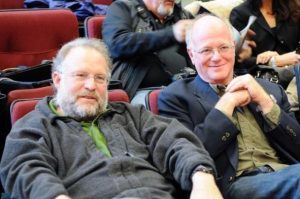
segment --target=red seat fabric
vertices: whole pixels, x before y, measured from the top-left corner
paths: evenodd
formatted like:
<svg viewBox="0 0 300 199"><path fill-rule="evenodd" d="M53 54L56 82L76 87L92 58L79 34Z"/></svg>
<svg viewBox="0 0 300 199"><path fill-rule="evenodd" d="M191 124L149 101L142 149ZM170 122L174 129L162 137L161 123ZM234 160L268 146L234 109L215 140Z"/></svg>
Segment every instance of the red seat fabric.
<svg viewBox="0 0 300 199"><path fill-rule="evenodd" d="M24 8L24 0L0 0L0 9L19 9Z"/></svg>
<svg viewBox="0 0 300 199"><path fill-rule="evenodd" d="M160 93L161 89L155 89L148 93L148 96L146 102L147 100L146 108L152 112L153 113L158 115L159 114L158 109L158 97Z"/></svg>
<svg viewBox="0 0 300 199"><path fill-rule="evenodd" d="M112 0L93 0L91 1L95 4L97 4L110 5L112 2Z"/></svg>
<svg viewBox="0 0 300 199"><path fill-rule="evenodd" d="M97 15L95 16L87 17L84 22L85 36L89 38L95 38L102 39L102 27L105 17L106 16Z"/></svg>
<svg viewBox="0 0 300 199"><path fill-rule="evenodd" d="M112 89L114 90L109 90L109 93L108 98L110 102L116 102L118 101L125 102L129 103L130 102L129 97L125 91L121 89Z"/></svg>
<svg viewBox="0 0 300 199"><path fill-rule="evenodd" d="M63 44L76 38L79 37L78 22L76 17L69 9L23 9L19 10L1 10L0 13L0 70L11 67L14 67L22 65L28 66L32 66L40 64L42 60L51 60ZM13 0L5 0L9 2Z"/></svg>
<svg viewBox="0 0 300 199"><path fill-rule="evenodd" d="M14 100L21 99L39 98L41 98L45 96L50 96L54 94L54 91L52 86L47 86L43 87L30 89L22 89L14 90L8 93L7 102L10 105Z"/></svg>
<svg viewBox="0 0 300 199"><path fill-rule="evenodd" d="M10 109L11 123L12 125L19 119L34 109L34 108L37 103L41 98L32 98L28 99L24 98L22 99L15 99L11 104ZM129 98L127 94L124 90L120 89L115 89L113 90L109 90L109 94L108 95L109 101L114 101L129 102ZM42 93L47 95L44 95L46 96L50 93L46 93L51 90L52 92L53 90L52 88L48 86L49 87L44 87L43 91L38 93L39 92L35 92L35 93L42 94ZM44 97L40 96L34 95L34 97ZM33 90L31 89L26 89L29 90Z"/></svg>
<svg viewBox="0 0 300 199"><path fill-rule="evenodd" d="M11 118L11 124L13 124L19 119L31 111L34 110L35 105L38 103L39 99L17 99L19 100L15 100L11 105L11 112L10 110Z"/></svg>

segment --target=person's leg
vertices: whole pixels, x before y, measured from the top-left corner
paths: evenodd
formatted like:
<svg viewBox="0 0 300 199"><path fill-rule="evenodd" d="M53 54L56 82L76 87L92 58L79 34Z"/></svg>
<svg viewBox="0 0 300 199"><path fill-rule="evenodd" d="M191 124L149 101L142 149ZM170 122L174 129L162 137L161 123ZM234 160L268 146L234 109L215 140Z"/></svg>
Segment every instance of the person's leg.
<svg viewBox="0 0 300 199"><path fill-rule="evenodd" d="M232 199L267 199L300 199L300 164L295 164L281 170L269 173L265 173L259 174L252 176L246 176L238 178L229 188L225 198Z"/></svg>

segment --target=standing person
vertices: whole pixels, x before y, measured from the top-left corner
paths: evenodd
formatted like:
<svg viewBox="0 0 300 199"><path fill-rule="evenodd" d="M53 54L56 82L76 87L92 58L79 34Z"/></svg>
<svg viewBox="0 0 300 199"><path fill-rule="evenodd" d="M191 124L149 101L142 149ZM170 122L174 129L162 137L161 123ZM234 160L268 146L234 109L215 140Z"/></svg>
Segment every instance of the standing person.
<svg viewBox="0 0 300 199"><path fill-rule="evenodd" d="M234 77L233 71L235 59L234 41L231 31L227 24L219 18L208 15L204 15L195 20L188 35L187 42L189 55L196 68L198 75L195 79L186 79L175 82L164 89L159 96L158 107L160 115L176 118L198 136L214 160L216 165L218 174L217 183L225 198L234 199L249 198L253 199L270 198L300 198L300 176L299 169L300 151L300 127L290 109L286 94L281 86L262 79L254 79L250 74Z"/></svg>
<svg viewBox="0 0 300 199"><path fill-rule="evenodd" d="M174 75L180 73L185 73L186 69L191 69L192 65L186 51L186 46L184 41L186 28L189 24L192 17L190 13L181 8L180 4L175 4L175 0L122 0L113 2L109 8L104 22L102 34L104 42L107 44L111 55L113 59L113 64L112 79L121 80L124 88L132 99L138 88L167 85L171 82ZM195 70L186 70L192 73Z"/></svg>
<svg viewBox="0 0 300 199"><path fill-rule="evenodd" d="M54 98L48 96L39 102L34 111L18 121L13 127L7 138L0 166L1 181L6 191L11 193L11 198L45 198L53 199L88 198L161 198L168 199L179 197L180 188L187 191L191 191L191 198L206 198L217 199L222 197L216 185L212 174L216 175L213 161L195 135L175 120L155 116L141 106L133 106L123 102L108 103L108 93L107 86L110 76L110 69L111 65L108 53L103 43L96 39L79 38L64 45L55 58L52 75L53 81L56 91Z"/></svg>
<svg viewBox="0 0 300 199"><path fill-rule="evenodd" d="M295 51L300 40L300 2L297 0L247 0L233 9L230 15L230 22L239 31L243 29L247 24L250 15L256 16L257 18L250 28L256 33L253 39L256 43L256 47L253 50L253 56L238 66L252 74L255 74L257 70L257 64L269 65L275 67L282 67L298 64L300 57Z"/></svg>

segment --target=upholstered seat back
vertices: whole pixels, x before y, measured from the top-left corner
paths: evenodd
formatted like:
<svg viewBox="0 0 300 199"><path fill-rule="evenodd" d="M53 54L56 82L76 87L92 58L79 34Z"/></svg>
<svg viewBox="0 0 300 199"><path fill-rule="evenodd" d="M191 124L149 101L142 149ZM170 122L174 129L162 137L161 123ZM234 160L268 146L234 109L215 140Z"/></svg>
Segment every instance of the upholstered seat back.
<svg viewBox="0 0 300 199"><path fill-rule="evenodd" d="M95 4L97 4L110 5L112 2L112 0L93 0L91 1Z"/></svg>
<svg viewBox="0 0 300 199"><path fill-rule="evenodd" d="M42 60L48 60L52 59L63 44L79 36L78 25L77 19L73 13L66 9L23 9L21 10L0 10L0 17L0 70L2 69L19 66L31 66L40 64Z"/></svg>
<svg viewBox="0 0 300 199"><path fill-rule="evenodd" d="M19 9L24 8L24 0L0 0L0 9Z"/></svg>
<svg viewBox="0 0 300 199"><path fill-rule="evenodd" d="M93 16L86 18L84 22L85 36L89 38L95 38L102 39L102 27L105 17L106 16L96 15L98 16Z"/></svg>

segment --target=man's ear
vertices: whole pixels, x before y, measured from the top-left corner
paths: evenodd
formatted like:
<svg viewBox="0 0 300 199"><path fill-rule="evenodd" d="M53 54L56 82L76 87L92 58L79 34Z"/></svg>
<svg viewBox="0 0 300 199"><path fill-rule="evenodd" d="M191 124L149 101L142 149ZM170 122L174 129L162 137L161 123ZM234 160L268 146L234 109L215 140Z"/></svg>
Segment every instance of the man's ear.
<svg viewBox="0 0 300 199"><path fill-rule="evenodd" d="M194 65L193 56L194 55L192 49L188 48L187 47L187 52L193 65Z"/></svg>
<svg viewBox="0 0 300 199"><path fill-rule="evenodd" d="M60 87L61 79L61 73L57 72L59 71L55 71L52 73L52 77L53 83L56 89L58 89L59 85Z"/></svg>

